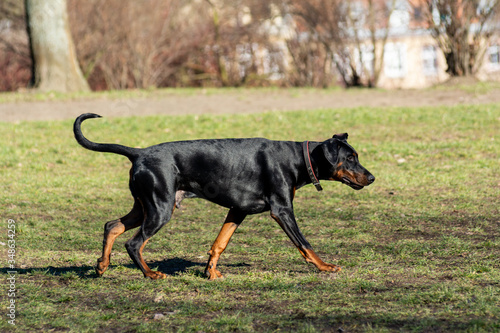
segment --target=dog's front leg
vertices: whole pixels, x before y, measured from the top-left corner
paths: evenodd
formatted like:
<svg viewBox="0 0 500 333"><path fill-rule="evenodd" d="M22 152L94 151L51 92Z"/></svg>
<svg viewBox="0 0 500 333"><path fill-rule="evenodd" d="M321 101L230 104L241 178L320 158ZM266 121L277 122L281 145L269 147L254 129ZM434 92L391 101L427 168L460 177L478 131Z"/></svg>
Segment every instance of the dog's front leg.
<svg viewBox="0 0 500 333"><path fill-rule="evenodd" d="M337 272L341 270L341 267L323 262L313 250L312 247L302 234L296 222L293 211L293 208L283 207L274 207L271 211L271 216L275 219L292 241L306 261L313 264L321 271L326 271Z"/></svg>
<svg viewBox="0 0 500 333"><path fill-rule="evenodd" d="M208 253L210 256L206 266L205 273L210 280L214 280L218 278L223 278L222 274L216 269L217 263L220 256L227 246L227 244L239 225L244 219L247 215L235 210L231 209L228 214L224 223L217 237Z"/></svg>

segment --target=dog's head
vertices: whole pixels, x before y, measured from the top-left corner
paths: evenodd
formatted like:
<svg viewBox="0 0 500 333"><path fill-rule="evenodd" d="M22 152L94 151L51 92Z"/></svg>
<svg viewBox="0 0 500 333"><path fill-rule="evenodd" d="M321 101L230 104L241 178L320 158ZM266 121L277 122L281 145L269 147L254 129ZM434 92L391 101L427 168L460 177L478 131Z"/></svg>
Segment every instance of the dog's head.
<svg viewBox="0 0 500 333"><path fill-rule="evenodd" d="M342 134L335 134L332 138L327 140L322 143L322 147L324 155L329 165L327 179L341 182L356 190L360 190L365 186L369 185L375 181L375 177L359 163L358 155L354 148L347 143L348 133L344 133Z"/></svg>

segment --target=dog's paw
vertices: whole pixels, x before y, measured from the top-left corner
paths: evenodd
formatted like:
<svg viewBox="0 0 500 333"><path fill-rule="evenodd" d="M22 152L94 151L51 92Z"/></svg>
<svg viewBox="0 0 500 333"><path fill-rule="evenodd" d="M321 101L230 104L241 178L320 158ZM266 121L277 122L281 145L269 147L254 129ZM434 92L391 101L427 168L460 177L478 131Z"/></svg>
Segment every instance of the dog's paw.
<svg viewBox="0 0 500 333"><path fill-rule="evenodd" d="M104 264L102 259L100 257L97 261L97 264L95 268L95 271L98 276L101 277L107 269L109 265L109 262L108 264Z"/></svg>
<svg viewBox="0 0 500 333"><path fill-rule="evenodd" d="M217 270L212 268L205 271L205 273L209 280L223 279L224 278L220 271Z"/></svg>
<svg viewBox="0 0 500 333"><path fill-rule="evenodd" d="M333 264L330 264L324 263L322 266L318 267L320 271L335 272L339 272L341 271L341 267Z"/></svg>
<svg viewBox="0 0 500 333"><path fill-rule="evenodd" d="M165 279L166 277L167 276L163 273L156 271L152 271L145 273L145 277L155 280L161 279Z"/></svg>

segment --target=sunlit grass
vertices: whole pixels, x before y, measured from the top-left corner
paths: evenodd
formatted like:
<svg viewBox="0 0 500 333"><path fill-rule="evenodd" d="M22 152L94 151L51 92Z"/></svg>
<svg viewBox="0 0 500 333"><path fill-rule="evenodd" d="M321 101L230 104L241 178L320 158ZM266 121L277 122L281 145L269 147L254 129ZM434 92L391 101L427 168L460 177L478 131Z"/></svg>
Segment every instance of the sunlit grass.
<svg viewBox="0 0 500 333"><path fill-rule="evenodd" d="M294 204L299 226L323 260L343 266L343 271L338 275L321 273L306 263L276 223L265 214L248 217L237 231L219 263L226 280L209 282L203 276L206 253L218 232L227 210L198 199L184 201L172 220L145 246L145 257L151 267L169 274L165 281L144 280L122 246L132 233L124 234L115 244L111 266L102 279L94 276L93 267L101 249L104 222L125 215L133 204L127 185L130 162L121 156L91 152L83 149L73 140L72 121L0 123L1 217L16 219L17 287L17 326L11 327L4 318L0 323L1 331L191 331L195 332L264 331L396 331L438 332L449 331L490 332L500 330L500 227L499 215L500 106L494 105L438 108L365 108L243 115L155 116L88 120L82 128L90 140L142 147L166 141L207 138L260 136L278 140L323 140L335 133L349 132L349 142L358 150L361 162L378 178L374 184L361 191L355 191L338 183L323 182L324 192L318 193L310 185L298 191ZM2 243L7 243L6 223L2 227ZM6 277L7 267L4 263L1 276ZM6 303L2 300L2 311L6 314ZM155 313L164 315L155 320Z"/></svg>

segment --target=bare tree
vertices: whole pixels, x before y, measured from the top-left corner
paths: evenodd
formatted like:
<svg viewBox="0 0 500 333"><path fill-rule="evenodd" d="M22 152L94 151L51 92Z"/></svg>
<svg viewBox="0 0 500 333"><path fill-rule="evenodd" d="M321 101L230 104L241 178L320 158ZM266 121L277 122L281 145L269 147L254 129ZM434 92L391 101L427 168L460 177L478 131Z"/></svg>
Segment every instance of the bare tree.
<svg viewBox="0 0 500 333"><path fill-rule="evenodd" d="M28 24L28 32L33 62L33 71L32 86L42 91L57 91L64 92L89 90L89 86L84 78L77 61L75 49L69 27L68 18L65 0L47 0L43 1L33 0L26 0L25 4Z"/></svg>
<svg viewBox="0 0 500 333"><path fill-rule="evenodd" d="M358 85L361 85L361 78L365 77L366 85L373 87L377 86L383 66L385 47L390 31L390 23L391 17L396 7L396 0L385 1L369 0L364 1L351 1L346 3L347 9L347 26L353 38L354 43L352 43L346 48L350 49L348 53L350 67L353 77L353 81L359 80ZM367 51L371 56L369 68L364 60Z"/></svg>
<svg viewBox="0 0 500 333"><path fill-rule="evenodd" d="M299 87L303 86L320 87L328 87L335 77L329 69L331 56L326 53L322 45L319 41L313 39L312 35L305 35L300 33L288 39L286 45L292 62L289 67L287 75L287 80L290 85Z"/></svg>
<svg viewBox="0 0 500 333"><path fill-rule="evenodd" d="M145 2L118 0L91 0L85 1L69 0L69 13L72 20L79 22L71 27L77 43L77 52L82 63L82 69L95 89L120 89L174 86L186 84L183 75L190 62L190 57L198 52L206 35L208 20L203 17L200 7L188 0L152 0ZM86 20L77 19L84 16Z"/></svg>
<svg viewBox="0 0 500 333"><path fill-rule="evenodd" d="M351 81L348 72L344 68L345 64L342 59L337 56L343 52L343 36L346 32L343 26L343 22L345 22L345 11L341 0L314 0L308 1L294 0L290 0L284 4L284 10L287 11L296 18L297 31L299 43L307 44L311 47L311 51L316 51L316 61L318 56L323 60L322 72L327 71L326 66L328 64L334 63L338 70L343 81L346 86L351 86L356 84ZM317 77L318 73L305 74L306 84L310 84L313 75ZM292 57L296 65L300 65L294 56L293 48L291 50ZM305 69L311 70L311 66L306 64ZM326 82L322 82L322 87L329 84ZM303 65L296 68L300 71ZM319 45L321 50L314 47ZM309 61L313 59L306 59Z"/></svg>
<svg viewBox="0 0 500 333"><path fill-rule="evenodd" d="M465 76L474 75L479 68L488 42L495 28L494 24L499 24L492 20L499 11L500 0L426 0L422 1L410 0L413 10L422 17L445 56L448 65L447 72L452 76Z"/></svg>
<svg viewBox="0 0 500 333"><path fill-rule="evenodd" d="M277 62L283 61L272 55L280 52L272 42L269 32L265 27L267 22L273 18L272 10L275 0L221 0L217 1L205 0L209 7L207 11L211 17L212 25L208 31L206 42L206 58L212 63L210 67L214 68L218 83L223 86L236 86L247 85L255 83L262 84L268 80L267 74L263 67L281 68Z"/></svg>
<svg viewBox="0 0 500 333"><path fill-rule="evenodd" d="M0 3L0 91L12 91L24 88L27 86L31 77L31 60L26 31L24 2L21 0L5 0Z"/></svg>
<svg viewBox="0 0 500 333"><path fill-rule="evenodd" d="M282 59L276 56L275 47L270 41L267 31L261 27L270 16L269 4L274 1L254 0L221 0L217 1L163 0L150 0L146 3L127 0L69 0L69 12L71 20L77 23L71 26L77 42L77 51L84 72L94 89L119 89L176 86L238 86L252 84L264 85L268 80L263 67L271 67ZM85 17L84 22L77 17Z"/></svg>
<svg viewBox="0 0 500 333"><path fill-rule="evenodd" d="M396 4L396 0L385 1L369 0L349 1L327 0L314 0L308 1L290 0L289 4L292 13L308 27L310 34L310 40L318 40L322 45L330 63L334 64L345 86L366 86L373 87L377 85L383 65L385 45L389 35L390 27L389 23ZM369 52L370 56L368 61L366 56Z"/></svg>

